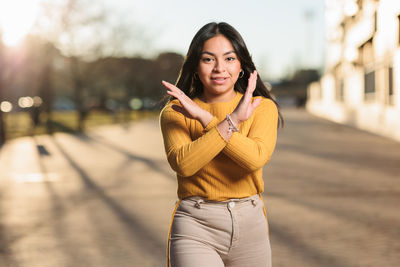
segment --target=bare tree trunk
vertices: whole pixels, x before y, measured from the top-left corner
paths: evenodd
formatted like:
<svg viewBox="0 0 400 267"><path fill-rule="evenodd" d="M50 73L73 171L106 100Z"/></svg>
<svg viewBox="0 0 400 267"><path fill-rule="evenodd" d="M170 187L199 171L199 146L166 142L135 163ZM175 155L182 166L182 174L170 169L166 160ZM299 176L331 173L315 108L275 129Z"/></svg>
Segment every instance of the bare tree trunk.
<svg viewBox="0 0 400 267"><path fill-rule="evenodd" d="M6 139L6 125L4 121L4 115L2 111L0 109L0 146L5 143ZM0 103L1 103L3 99L2 95L3 87L2 76L0 72ZM0 70L1 72L1 68Z"/></svg>
<svg viewBox="0 0 400 267"><path fill-rule="evenodd" d="M71 72L73 83L74 97L76 109L78 113L78 126L77 128L78 132L83 132L85 127L84 126L85 119L87 115L87 109L85 105L84 106L83 92L84 88L83 87L83 83L80 75L81 75L79 68L79 64L78 59L77 57L71 57Z"/></svg>
<svg viewBox="0 0 400 267"><path fill-rule="evenodd" d="M2 63L3 63L2 56L3 58L3 45L1 39L2 37L0 32L0 105L3 100L3 79L2 70L4 67ZM3 110L2 112L0 108L0 145L4 144L6 140L6 123L5 125Z"/></svg>
<svg viewBox="0 0 400 267"><path fill-rule="evenodd" d="M53 91L51 79L52 75L52 62L51 57L46 61L46 65L44 66L42 79L42 94L44 106L44 110L47 115L46 127L47 131L49 134L53 133L52 113L53 105Z"/></svg>

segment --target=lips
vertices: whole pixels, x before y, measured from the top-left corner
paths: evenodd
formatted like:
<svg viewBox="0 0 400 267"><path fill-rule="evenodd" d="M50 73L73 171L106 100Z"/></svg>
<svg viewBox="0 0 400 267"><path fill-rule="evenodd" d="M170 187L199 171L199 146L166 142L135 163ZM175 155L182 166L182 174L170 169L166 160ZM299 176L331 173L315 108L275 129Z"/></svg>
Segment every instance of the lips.
<svg viewBox="0 0 400 267"><path fill-rule="evenodd" d="M221 84L225 83L225 81L229 78L225 77L211 77L211 80L216 84Z"/></svg>

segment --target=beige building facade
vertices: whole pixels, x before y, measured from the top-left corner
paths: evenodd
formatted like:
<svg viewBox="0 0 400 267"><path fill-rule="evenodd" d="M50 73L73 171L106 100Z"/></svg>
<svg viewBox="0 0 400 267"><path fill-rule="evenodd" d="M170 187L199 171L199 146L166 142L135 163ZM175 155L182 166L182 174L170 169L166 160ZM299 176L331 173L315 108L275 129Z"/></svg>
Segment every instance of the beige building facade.
<svg viewBox="0 0 400 267"><path fill-rule="evenodd" d="M327 40L325 72L320 80L311 84L308 88L308 96L306 107L308 111L316 115L341 123L347 124L400 141L400 0L326 0L326 28Z"/></svg>

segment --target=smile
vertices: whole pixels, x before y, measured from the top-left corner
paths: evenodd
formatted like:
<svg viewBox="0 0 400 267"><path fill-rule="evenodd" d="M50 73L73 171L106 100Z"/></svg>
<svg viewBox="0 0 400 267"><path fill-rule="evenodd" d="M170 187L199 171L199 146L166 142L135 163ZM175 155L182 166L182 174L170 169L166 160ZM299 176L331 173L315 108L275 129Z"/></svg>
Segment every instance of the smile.
<svg viewBox="0 0 400 267"><path fill-rule="evenodd" d="M214 83L218 84L222 84L229 78L225 77L212 77L211 79Z"/></svg>

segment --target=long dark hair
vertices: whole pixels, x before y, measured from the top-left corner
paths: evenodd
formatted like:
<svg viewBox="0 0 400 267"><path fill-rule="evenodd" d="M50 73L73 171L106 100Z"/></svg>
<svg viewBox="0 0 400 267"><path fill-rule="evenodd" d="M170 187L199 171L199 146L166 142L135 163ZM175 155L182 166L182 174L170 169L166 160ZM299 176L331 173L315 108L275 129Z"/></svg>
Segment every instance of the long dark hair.
<svg viewBox="0 0 400 267"><path fill-rule="evenodd" d="M192 40L177 80L176 85L179 88L187 95L191 98L199 97L203 92L203 85L200 80L195 78L195 76L201 56L204 43L209 39L219 34L220 34L227 38L231 43L240 62L244 73L243 77L239 78L235 84L234 90L244 94L247 88L249 75L256 69L245 43L243 39L237 30L227 23L223 22L218 23L212 22L203 26L196 34ZM258 74L256 86L253 96L262 96L270 99L279 107L276 101L272 97L269 91ZM279 111L279 123L283 126L283 119Z"/></svg>

